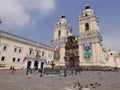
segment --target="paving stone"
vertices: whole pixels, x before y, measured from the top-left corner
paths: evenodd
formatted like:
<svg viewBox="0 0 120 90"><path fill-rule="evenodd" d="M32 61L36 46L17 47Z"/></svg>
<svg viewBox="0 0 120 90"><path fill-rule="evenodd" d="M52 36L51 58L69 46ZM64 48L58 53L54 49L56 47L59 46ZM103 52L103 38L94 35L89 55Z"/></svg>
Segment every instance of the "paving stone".
<svg viewBox="0 0 120 90"><path fill-rule="evenodd" d="M43 77L39 77L39 74L35 73L26 75L26 70L16 70L13 76L9 70L0 70L0 90L79 90L79 89L83 84L83 88L80 90L120 90L120 72L114 72L106 71L108 72L100 71L84 71L81 73L77 75L67 76L67 77L56 75L43 75ZM93 84L92 86L89 84ZM102 79L100 78L101 76L102 78ZM96 88L93 88L94 87Z"/></svg>

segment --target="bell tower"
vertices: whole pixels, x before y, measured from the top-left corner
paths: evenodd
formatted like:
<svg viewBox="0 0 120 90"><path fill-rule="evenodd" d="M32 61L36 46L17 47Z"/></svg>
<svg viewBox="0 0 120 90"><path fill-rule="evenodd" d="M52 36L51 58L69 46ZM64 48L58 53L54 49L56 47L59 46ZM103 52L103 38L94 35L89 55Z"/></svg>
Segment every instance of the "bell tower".
<svg viewBox="0 0 120 90"><path fill-rule="evenodd" d="M78 18L79 28L79 30L80 34L85 33L83 34L87 34L93 31L98 32L99 32L99 23L98 19L95 14L95 13L92 9L91 10L89 5L88 5L85 6L85 11L83 11L82 15Z"/></svg>
<svg viewBox="0 0 120 90"><path fill-rule="evenodd" d="M95 65L99 66L102 66L103 61L101 60L104 60L104 53L102 43L103 40L101 35L99 31L99 23L98 19L95 14L95 13L92 9L91 10L89 5L88 4L87 6L86 4L85 9L81 15L81 17L80 15L78 19L79 27L79 35L78 39L79 45L79 52L80 60L80 64L84 66L97 66Z"/></svg>
<svg viewBox="0 0 120 90"><path fill-rule="evenodd" d="M60 65L64 65L65 63L64 59L65 55L65 44L68 36L71 36L72 34L71 35L72 29L67 20L65 17L65 15L62 15L60 20L55 24L54 29L54 35L53 39L52 44L54 47L54 59L55 63L59 64Z"/></svg>

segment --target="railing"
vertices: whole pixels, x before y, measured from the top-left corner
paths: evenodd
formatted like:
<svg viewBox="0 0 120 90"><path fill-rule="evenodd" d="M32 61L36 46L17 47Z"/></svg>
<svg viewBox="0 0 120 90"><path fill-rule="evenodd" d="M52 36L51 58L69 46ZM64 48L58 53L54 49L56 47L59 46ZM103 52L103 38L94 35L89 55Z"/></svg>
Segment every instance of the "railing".
<svg viewBox="0 0 120 90"><path fill-rule="evenodd" d="M43 57L34 55L27 54L26 58L36 59L34 58L39 59L45 60L47 58Z"/></svg>

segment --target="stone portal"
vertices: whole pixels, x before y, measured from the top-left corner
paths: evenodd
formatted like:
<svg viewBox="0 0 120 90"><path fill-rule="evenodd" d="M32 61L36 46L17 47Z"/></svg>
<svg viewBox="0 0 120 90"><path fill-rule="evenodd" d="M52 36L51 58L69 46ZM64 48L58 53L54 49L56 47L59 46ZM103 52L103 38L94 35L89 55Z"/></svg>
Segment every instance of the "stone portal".
<svg viewBox="0 0 120 90"><path fill-rule="evenodd" d="M78 44L77 39L76 41L74 36L69 36L67 39L67 41L65 47L65 55L64 60L65 58L65 63L66 67L70 68L75 67L79 65L79 58L78 54L79 56L78 51Z"/></svg>

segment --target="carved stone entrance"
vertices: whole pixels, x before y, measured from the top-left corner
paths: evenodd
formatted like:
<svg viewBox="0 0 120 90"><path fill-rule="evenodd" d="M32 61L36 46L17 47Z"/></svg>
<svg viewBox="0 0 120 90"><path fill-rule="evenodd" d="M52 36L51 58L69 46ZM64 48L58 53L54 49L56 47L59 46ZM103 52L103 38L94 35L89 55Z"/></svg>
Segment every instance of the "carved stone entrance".
<svg viewBox="0 0 120 90"><path fill-rule="evenodd" d="M75 67L75 61L73 57L71 57L69 61L67 62L69 62L69 66L70 68Z"/></svg>
<svg viewBox="0 0 120 90"><path fill-rule="evenodd" d="M70 68L75 67L79 65L79 58L78 54L79 56L78 52L78 48L77 39L76 41L74 36L69 36L67 39L67 41L65 47L65 51L66 49L65 54L65 58L64 56L66 67Z"/></svg>

